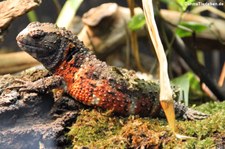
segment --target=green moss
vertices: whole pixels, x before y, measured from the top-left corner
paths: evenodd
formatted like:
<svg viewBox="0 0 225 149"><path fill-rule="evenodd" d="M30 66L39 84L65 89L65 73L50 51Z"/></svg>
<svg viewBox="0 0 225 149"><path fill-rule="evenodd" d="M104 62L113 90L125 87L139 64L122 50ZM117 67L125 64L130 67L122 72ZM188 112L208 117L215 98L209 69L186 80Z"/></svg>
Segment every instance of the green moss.
<svg viewBox="0 0 225 149"><path fill-rule="evenodd" d="M218 112L225 112L225 101L223 102L210 102L203 104L202 105L195 108L196 109L205 113L210 114L214 114Z"/></svg>
<svg viewBox="0 0 225 149"><path fill-rule="evenodd" d="M199 148L197 149L202 149L211 148L215 147L214 139L209 137L207 138L202 140L194 139L186 140L188 141L184 144L184 148L194 149Z"/></svg>
<svg viewBox="0 0 225 149"><path fill-rule="evenodd" d="M180 122L178 123L180 132L184 132L187 135L194 136L198 138L199 139L204 139L209 136L210 136L215 133L221 133L225 132L225 112L220 112L218 113L217 113L204 120L200 121L190 122L191 121Z"/></svg>
<svg viewBox="0 0 225 149"><path fill-rule="evenodd" d="M68 134L69 137L73 140L73 144L77 146L77 147L80 146L96 147L100 148L99 147L108 145L109 146L110 146L112 142L114 146L122 147L124 143L118 139L113 139L121 128L121 123L119 119L108 116L106 115L109 113L100 113L94 110L91 111L83 111L79 114L81 114L78 118L76 123L72 126L71 130Z"/></svg>
<svg viewBox="0 0 225 149"><path fill-rule="evenodd" d="M195 108L210 114L212 115L208 118L200 121L178 121L177 123L178 133L189 136L193 136L193 139L183 140L176 139L169 130L169 129L165 120L154 119L148 118L140 118L137 116L131 116L127 118L111 116L109 112L107 113L97 112L96 110L86 111L82 111L75 124L71 128L70 132L68 134L69 138L73 141L74 148L78 147L101 148L131 148L144 147L148 148L152 147L159 148L157 147L166 148L188 148L192 149L197 148L212 148L220 144L225 136L225 102L220 103L208 103Z"/></svg>
<svg viewBox="0 0 225 149"><path fill-rule="evenodd" d="M178 130L180 134L184 134L185 135L195 137L192 139L190 139L184 142L177 141L175 142L170 142L166 145L171 146L175 145L172 143L175 143L177 147L178 146L184 148L210 148L214 147L219 143L217 142L225 136L225 102L222 102L218 103L207 103L195 108L197 109L206 113L207 113L211 114L209 118L199 121L179 121L177 124Z"/></svg>

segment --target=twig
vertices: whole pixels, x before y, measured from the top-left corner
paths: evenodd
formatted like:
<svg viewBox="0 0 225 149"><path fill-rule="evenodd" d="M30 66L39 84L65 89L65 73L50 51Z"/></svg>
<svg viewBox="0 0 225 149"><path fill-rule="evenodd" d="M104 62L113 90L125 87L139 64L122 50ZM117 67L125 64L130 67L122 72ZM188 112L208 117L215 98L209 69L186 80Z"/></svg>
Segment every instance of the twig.
<svg viewBox="0 0 225 149"><path fill-rule="evenodd" d="M126 68L130 68L131 64L130 66L130 53L131 45L130 41L131 43L129 36L129 30L126 26L125 31L126 29L126 47L125 58L126 56L125 60L125 64Z"/></svg>
<svg viewBox="0 0 225 149"><path fill-rule="evenodd" d="M181 15L181 13L176 11L173 11L162 9L160 10L160 14L164 20L174 27L177 27L180 21L185 22L194 22L207 25L208 27L209 25L209 29L197 34L197 38L198 37L215 40L220 40L218 41L222 43L220 44L224 44L225 38L225 31L223 27L225 24L223 20L209 17L205 17L193 14L187 13L183 13L182 17L180 20L179 18Z"/></svg>
<svg viewBox="0 0 225 149"><path fill-rule="evenodd" d="M218 83L219 86L222 87L224 83L225 77L225 62L224 62L222 70L220 76Z"/></svg>
<svg viewBox="0 0 225 149"><path fill-rule="evenodd" d="M207 87L205 83L202 83L201 88L202 86L202 89L209 97L215 101L218 101L217 97L215 96L211 90Z"/></svg>
<svg viewBox="0 0 225 149"><path fill-rule="evenodd" d="M198 14L204 11L209 11L225 19L225 13L217 9L212 6L204 5L206 6L201 6L197 7L190 11L193 13Z"/></svg>
<svg viewBox="0 0 225 149"><path fill-rule="evenodd" d="M58 15L60 12L60 11L62 8L59 2L59 0L53 0L53 2L56 8Z"/></svg>
<svg viewBox="0 0 225 149"><path fill-rule="evenodd" d="M133 50L134 57L138 70L142 71L140 72L145 72L144 68L142 66L140 61L139 50L138 46L137 37L136 31L131 31L131 46ZM130 10L131 17L135 16L134 15L134 0L127 0Z"/></svg>
<svg viewBox="0 0 225 149"><path fill-rule="evenodd" d="M190 67L193 71L207 86L213 93L217 98L218 100L222 101L225 99L225 95L212 79L212 78L209 74L209 73L204 66L201 65L193 55L191 52L191 51L185 44L182 40L182 39L177 36L176 35L176 39L174 43L173 42L173 46L175 50L185 61ZM168 38L173 36L173 32L166 26L165 26Z"/></svg>

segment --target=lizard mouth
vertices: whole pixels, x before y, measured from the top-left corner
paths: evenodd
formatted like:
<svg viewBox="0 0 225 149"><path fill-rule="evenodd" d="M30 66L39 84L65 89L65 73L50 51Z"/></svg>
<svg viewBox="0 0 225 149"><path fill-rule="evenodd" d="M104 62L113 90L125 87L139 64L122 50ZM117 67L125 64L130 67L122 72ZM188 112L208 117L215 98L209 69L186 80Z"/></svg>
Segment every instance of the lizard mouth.
<svg viewBox="0 0 225 149"><path fill-rule="evenodd" d="M39 50L43 48L37 46L37 45L33 39L27 36L24 36L22 33L22 31L16 38L18 46L23 50L28 51L28 52L34 50Z"/></svg>
<svg viewBox="0 0 225 149"><path fill-rule="evenodd" d="M41 51L41 48L36 47L32 45L30 45L20 41L17 41L18 46L23 50L25 51L30 55L36 59L37 59L37 51Z"/></svg>
<svg viewBox="0 0 225 149"><path fill-rule="evenodd" d="M32 49L34 50L37 49L35 50L41 49L34 46L35 45L30 45L20 41L17 41L18 46L24 50L29 51Z"/></svg>
<svg viewBox="0 0 225 149"><path fill-rule="evenodd" d="M18 41L17 42L17 43L20 48L25 46L27 44L22 43L24 42Z"/></svg>

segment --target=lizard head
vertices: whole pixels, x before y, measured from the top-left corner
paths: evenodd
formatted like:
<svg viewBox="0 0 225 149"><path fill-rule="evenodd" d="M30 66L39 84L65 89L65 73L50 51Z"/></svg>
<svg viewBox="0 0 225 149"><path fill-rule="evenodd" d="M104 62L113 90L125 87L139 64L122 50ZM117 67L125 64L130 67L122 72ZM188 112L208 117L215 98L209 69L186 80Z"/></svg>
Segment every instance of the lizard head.
<svg viewBox="0 0 225 149"><path fill-rule="evenodd" d="M69 31L64 28L60 28L55 25L50 23L46 23L32 22L22 31L20 32L16 38L19 47L24 50L44 65L48 70L52 71L58 64L64 60L65 56L65 52L68 47L71 43L74 43L74 45L78 46L83 43L78 41L77 37L74 35Z"/></svg>

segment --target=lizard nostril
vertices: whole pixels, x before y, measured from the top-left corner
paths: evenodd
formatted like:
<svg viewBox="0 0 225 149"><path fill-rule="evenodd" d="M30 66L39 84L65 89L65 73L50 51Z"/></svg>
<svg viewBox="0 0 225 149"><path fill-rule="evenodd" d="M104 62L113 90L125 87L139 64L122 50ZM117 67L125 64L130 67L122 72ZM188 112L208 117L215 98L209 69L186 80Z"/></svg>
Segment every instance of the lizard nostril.
<svg viewBox="0 0 225 149"><path fill-rule="evenodd" d="M20 32L17 36L16 39L17 41L28 34L29 32L30 31L26 28Z"/></svg>
<svg viewBox="0 0 225 149"><path fill-rule="evenodd" d="M22 37L19 33L16 38L17 42L18 40L19 42Z"/></svg>

